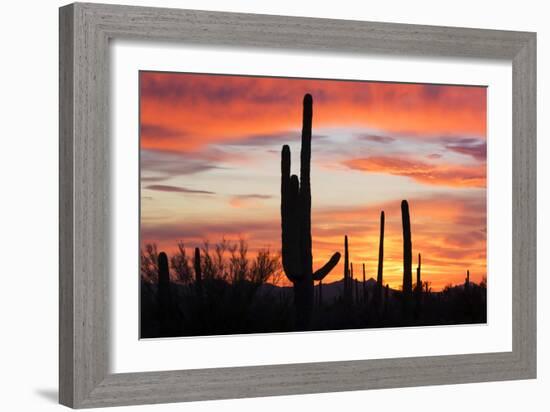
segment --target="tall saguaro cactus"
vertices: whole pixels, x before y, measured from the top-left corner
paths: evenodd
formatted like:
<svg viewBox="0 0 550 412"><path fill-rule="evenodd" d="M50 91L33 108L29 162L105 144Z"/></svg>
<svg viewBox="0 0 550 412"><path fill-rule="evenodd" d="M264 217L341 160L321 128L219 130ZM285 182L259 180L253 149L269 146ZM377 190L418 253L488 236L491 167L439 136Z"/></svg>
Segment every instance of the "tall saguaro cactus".
<svg viewBox="0 0 550 412"><path fill-rule="evenodd" d="M384 307L383 311L384 315L386 315L388 310L389 300L389 284L386 284L385 288L384 289Z"/></svg>
<svg viewBox="0 0 550 412"><path fill-rule="evenodd" d="M350 299L350 272L349 257L348 242L348 238L345 234L344 241L344 299L345 303L349 303Z"/></svg>
<svg viewBox="0 0 550 412"><path fill-rule="evenodd" d="M379 250L378 263L377 279L376 288L376 295L377 305L381 302L382 297L383 281L383 270L384 248L384 241L385 219L385 215L384 211L381 211L380 220Z"/></svg>
<svg viewBox="0 0 550 412"><path fill-rule="evenodd" d="M313 282L321 280L336 266L340 258L340 253L336 252L326 264L314 273L312 266L311 205L311 196L310 173L313 103L311 94L305 94L303 101L303 114L300 165L300 179L295 175L290 176L291 162L291 155L289 145L284 145L282 149L281 166L281 209L282 243L282 258L285 275L293 284L296 315L296 326L300 329L308 329L310 322L313 308L314 292Z"/></svg>
<svg viewBox="0 0 550 412"><path fill-rule="evenodd" d="M409 208L408 202L404 199L401 203L403 238L403 285L402 283L403 293L405 298L410 297L412 290L412 249L411 232Z"/></svg>

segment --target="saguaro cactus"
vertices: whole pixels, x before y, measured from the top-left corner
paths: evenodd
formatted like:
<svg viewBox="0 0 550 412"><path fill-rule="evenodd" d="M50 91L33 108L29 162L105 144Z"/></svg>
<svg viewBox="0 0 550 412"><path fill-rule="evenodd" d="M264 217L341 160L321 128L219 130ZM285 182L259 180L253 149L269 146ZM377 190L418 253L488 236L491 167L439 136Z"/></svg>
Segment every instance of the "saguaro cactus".
<svg viewBox="0 0 550 412"><path fill-rule="evenodd" d="M295 175L290 176L291 160L290 146L284 145L282 149L281 166L281 215L282 237L282 258L285 275L293 284L296 315L296 326L300 329L305 329L309 327L313 306L314 280L322 280L337 264L340 258L340 253L336 252L326 264L314 273L312 267L311 205L310 169L311 155L312 115L312 98L311 94L305 94L303 101L303 115L300 166L300 179Z"/></svg>
<svg viewBox="0 0 550 412"><path fill-rule="evenodd" d="M464 285L464 289L467 291L469 290L470 284L470 273L468 269Z"/></svg>
<svg viewBox="0 0 550 412"><path fill-rule="evenodd" d="M383 308L384 315L387 314L389 303L389 284L386 284L385 288L384 289L384 310Z"/></svg>
<svg viewBox="0 0 550 412"><path fill-rule="evenodd" d="M422 292L422 288L421 271L421 255L419 252L418 257L418 264L416 274L416 285L415 289L418 291Z"/></svg>
<svg viewBox="0 0 550 412"><path fill-rule="evenodd" d="M379 246L378 267L377 276L376 291L376 295L377 305L381 302L382 297L383 281L383 270L384 248L384 241L385 219L385 215L384 211L381 211L380 220L380 227Z"/></svg>
<svg viewBox="0 0 550 412"><path fill-rule="evenodd" d="M170 336L172 331L171 329L172 325L172 312L171 314L172 307L170 287L170 282L168 260L166 253L162 252L158 254L158 304L159 330L160 336L165 337Z"/></svg>
<svg viewBox="0 0 550 412"><path fill-rule="evenodd" d="M165 252L160 252L158 256L158 282L159 296L169 294L169 286L170 282L169 275L169 269L167 256Z"/></svg>
<svg viewBox="0 0 550 412"><path fill-rule="evenodd" d="M350 298L350 272L349 257L348 242L348 238L345 234L344 241L344 301L349 304Z"/></svg>
<svg viewBox="0 0 550 412"><path fill-rule="evenodd" d="M412 249L411 232L409 208L408 202L404 199L401 203L403 238L403 282L402 287L405 298L410 297L412 290Z"/></svg>
<svg viewBox="0 0 550 412"><path fill-rule="evenodd" d="M423 292L421 276L421 255L419 252L418 257L418 264L416 272L416 283L414 292L415 294L415 318L419 318L422 307L422 292Z"/></svg>
<svg viewBox="0 0 550 412"><path fill-rule="evenodd" d="M354 301L354 295L355 281L353 268L353 264L354 263L350 262L350 275L349 279L350 285L350 302L353 303Z"/></svg>
<svg viewBox="0 0 550 412"><path fill-rule="evenodd" d="M368 299L367 298L366 279L366 272L365 263L362 264L363 280L362 285L363 299L363 303L366 304L367 304Z"/></svg>
<svg viewBox="0 0 550 412"><path fill-rule="evenodd" d="M194 260L195 281L195 285L196 293L199 299L199 301L202 300L203 293L202 282L202 272L200 258L200 250L197 246L195 249Z"/></svg>

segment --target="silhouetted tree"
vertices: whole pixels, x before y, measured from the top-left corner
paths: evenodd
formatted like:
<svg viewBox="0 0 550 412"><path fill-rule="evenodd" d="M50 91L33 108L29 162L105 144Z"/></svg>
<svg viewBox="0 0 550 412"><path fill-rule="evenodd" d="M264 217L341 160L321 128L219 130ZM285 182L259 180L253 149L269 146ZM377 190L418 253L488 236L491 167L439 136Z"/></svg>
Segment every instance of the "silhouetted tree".
<svg viewBox="0 0 550 412"><path fill-rule="evenodd" d="M183 242L178 242L177 247L178 251L170 257L170 265L174 272L177 280L183 283L189 283L192 279L192 271L190 266L189 259L186 253L185 247Z"/></svg>
<svg viewBox="0 0 550 412"><path fill-rule="evenodd" d="M250 281L255 284L260 285L267 282L269 279L276 278L281 269L280 261L278 256L275 256L270 253L269 249L261 249L252 263L249 273L250 273Z"/></svg>
<svg viewBox="0 0 550 412"><path fill-rule="evenodd" d="M154 243L148 243L145 245L145 249L141 249L140 254L140 270L142 278L143 278L150 282L157 282L158 278L158 256L157 245Z"/></svg>

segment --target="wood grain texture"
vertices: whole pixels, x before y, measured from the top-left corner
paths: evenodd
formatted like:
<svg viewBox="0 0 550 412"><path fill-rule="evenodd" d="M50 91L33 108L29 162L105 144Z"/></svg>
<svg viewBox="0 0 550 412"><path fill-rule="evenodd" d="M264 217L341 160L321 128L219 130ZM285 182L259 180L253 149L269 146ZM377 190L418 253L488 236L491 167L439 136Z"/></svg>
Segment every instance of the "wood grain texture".
<svg viewBox="0 0 550 412"><path fill-rule="evenodd" d="M74 408L265 396L531 378L536 376L536 57L536 37L533 33L275 16L76 3L60 9L60 353L60 403ZM183 42L187 44L239 46L273 49L310 50L323 52L400 54L440 57L505 59L513 64L513 351L502 353L300 364L123 374L109 374L108 314L109 222L109 39L134 39Z"/></svg>
<svg viewBox="0 0 550 412"><path fill-rule="evenodd" d="M59 401L65 404L73 404L73 392L74 372L75 368L73 364L74 353L73 346L74 331L73 324L73 230L73 114L74 110L73 89L73 54L74 20L66 8L64 13L60 13L59 24L60 28L59 61L60 65L59 82L59 126L60 130L59 157L59 263L60 270L59 275Z"/></svg>

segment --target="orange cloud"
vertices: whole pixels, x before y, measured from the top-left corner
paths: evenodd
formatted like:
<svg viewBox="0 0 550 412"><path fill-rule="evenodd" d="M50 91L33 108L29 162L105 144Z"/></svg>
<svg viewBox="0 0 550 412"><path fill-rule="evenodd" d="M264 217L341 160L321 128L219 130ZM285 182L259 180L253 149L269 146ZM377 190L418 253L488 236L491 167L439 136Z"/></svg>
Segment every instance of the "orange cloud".
<svg viewBox="0 0 550 412"><path fill-rule="evenodd" d="M486 168L485 164L473 165L436 164L432 163L428 163L421 160L394 156L374 156L366 158L357 158L344 161L344 164L351 169L373 173L381 173L408 177L420 183L439 186L462 187L471 187L484 188L486 185Z"/></svg>
<svg viewBox="0 0 550 412"><path fill-rule="evenodd" d="M450 132L484 137L486 133L486 89L482 87L448 86L413 84L253 77L147 72L140 72L140 132L142 148L186 152L198 150L209 143L231 142L248 135L262 136L295 130L301 121L301 101L304 93L309 92L314 96L314 127L333 126L360 126L392 133L405 133L431 135L440 135Z"/></svg>
<svg viewBox="0 0 550 412"><path fill-rule="evenodd" d="M422 279L429 282L434 290L439 290L450 283L455 284L463 282L466 270L470 270L473 281L479 282L486 274L486 204L484 195L461 196L437 195L425 197L409 199L411 218L412 239L414 263L418 253L422 253ZM334 250L342 251L344 234L349 235L350 259L359 267L365 262L368 277L375 277L378 262L379 220L380 211L384 210L386 215L385 236L384 282L388 283L394 288L401 287L403 270L402 257L402 227L400 205L400 199L395 201L352 208L346 207L313 211L312 222L314 266L319 266L330 257ZM330 276L330 281L341 278L343 271L342 261Z"/></svg>
<svg viewBox="0 0 550 412"><path fill-rule="evenodd" d="M271 196L267 195L255 194L246 194L244 195L237 195L233 196L229 199L229 203L231 207L238 208L254 208L260 206L262 202L268 199L271 199Z"/></svg>
<svg viewBox="0 0 550 412"><path fill-rule="evenodd" d="M466 270L470 270L472 281L479 282L486 274L486 205L484 196L469 196L436 195L426 197L409 199L414 263L418 253L422 254L422 279L429 282L434 290L440 290L449 283L456 284L463 282ZM349 235L350 259L358 269L365 263L367 278L375 277L378 261L379 219L380 211L384 210L386 215L385 236L384 282L390 284L392 288L400 288L402 280L402 229L400 200L357 207L323 208L312 208L312 225L314 269L321 267L335 251L343 252L343 236ZM278 210L273 210L272 219L260 221L241 220L228 222L222 220L198 221L160 225L142 224L142 243L157 242L161 250L172 253L176 250L177 241L182 240L190 247L198 246L205 240L215 242L223 237L233 240L247 239L252 257L259 249L268 247L274 252L280 252L280 223ZM328 275L327 282L339 280L343 275L343 261Z"/></svg>
<svg viewBox="0 0 550 412"><path fill-rule="evenodd" d="M422 252L423 276L437 290L449 283L462 283L467 269L476 283L486 274L486 192L478 189L486 187L486 88L478 87L252 77L143 72L140 76L140 143L142 151L141 169L156 172L143 177L142 182L159 197L169 192L182 194L171 198L184 200L185 196L223 202L224 210L232 211L231 220L223 213L209 214L199 208L170 214L165 204L151 202L141 211L141 243L156 242L163 251L174 253L178 239L193 247L205 240L213 242L222 238L248 240L251 255L266 247L276 252L280 249L280 222L278 202L269 201L265 195L253 194L259 189L246 187L249 178L255 182L262 177L238 175L236 167L233 175L244 195L210 196L197 191L213 190L206 183L210 172L222 173L226 153L211 144L232 143L238 149L228 152L233 163L252 141L258 143L255 150L289 136L299 141L303 94L309 91L314 97L314 133L325 127L343 127L363 133L364 140L386 147L379 149L383 156L364 156L353 151L352 158L338 157L333 161L358 171L404 176L433 188L431 195L409 198L414 256ZM358 269L365 262L368 277L375 276L378 251L379 212L384 209L386 216L384 278L395 289L401 285L402 273L401 192L396 188L393 201L380 204L374 202L351 208L342 196L342 208L329 208L313 198L312 226L314 270L324 264L335 251L343 252L343 235L348 234L350 241L351 258ZM417 146L401 141L409 138L436 143L449 157L431 151L411 153ZM343 259L326 281L340 280L343 272ZM400 156L390 158L387 151L399 143ZM468 159L464 164L444 163L447 158ZM161 181L169 177L181 179L171 182Z"/></svg>

